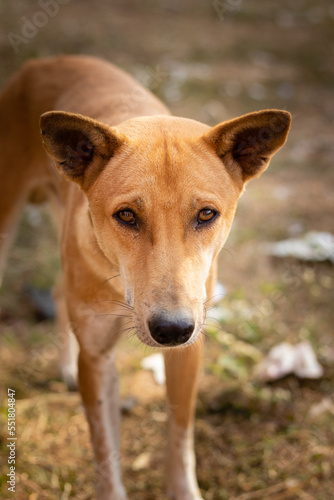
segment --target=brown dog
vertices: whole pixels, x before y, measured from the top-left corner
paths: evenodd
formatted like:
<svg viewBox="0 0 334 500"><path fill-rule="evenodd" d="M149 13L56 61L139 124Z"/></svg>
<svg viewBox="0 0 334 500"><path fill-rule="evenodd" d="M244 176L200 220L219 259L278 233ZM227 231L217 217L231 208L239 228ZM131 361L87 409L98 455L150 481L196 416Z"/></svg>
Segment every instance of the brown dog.
<svg viewBox="0 0 334 500"><path fill-rule="evenodd" d="M169 409L168 495L175 500L198 500L202 498L196 481L193 445L193 417L202 346L201 333L205 316L204 302L213 295L216 258L229 233L238 199L247 181L260 175L268 165L271 157L285 142L291 119L286 111L270 110L252 113L211 128L192 120L172 117L163 104L126 74L108 63L89 57L68 56L30 62L10 81L0 97L1 194L0 203L1 265L3 270L5 254L12 240L17 220L23 205L37 191L50 199L62 238L63 276L57 292L60 331L73 331L80 347L78 381L90 428L98 472L97 495L100 500L123 500L127 497L121 481L118 446L119 436L119 410L117 377L114 366L114 347L125 328L132 328L143 343L153 347L164 347ZM68 384L73 384L76 374L66 353L63 359L63 374ZM40 137L39 122L41 114L42 142ZM48 159L44 147L53 161Z"/></svg>

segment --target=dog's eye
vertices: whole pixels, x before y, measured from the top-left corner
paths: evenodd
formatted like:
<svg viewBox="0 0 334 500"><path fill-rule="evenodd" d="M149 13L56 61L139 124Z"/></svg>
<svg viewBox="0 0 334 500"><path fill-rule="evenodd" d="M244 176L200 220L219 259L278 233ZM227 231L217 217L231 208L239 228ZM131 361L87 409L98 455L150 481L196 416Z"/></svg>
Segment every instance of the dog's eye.
<svg viewBox="0 0 334 500"><path fill-rule="evenodd" d="M118 211L116 215L119 220L125 224L131 226L136 226L137 224L137 220L135 215L134 212L128 209L124 209L126 210L122 210Z"/></svg>
<svg viewBox="0 0 334 500"><path fill-rule="evenodd" d="M210 221L214 219L217 214L217 212L211 209L209 209L205 208L207 209L202 209L199 213L197 218L197 222L198 224L202 224Z"/></svg>

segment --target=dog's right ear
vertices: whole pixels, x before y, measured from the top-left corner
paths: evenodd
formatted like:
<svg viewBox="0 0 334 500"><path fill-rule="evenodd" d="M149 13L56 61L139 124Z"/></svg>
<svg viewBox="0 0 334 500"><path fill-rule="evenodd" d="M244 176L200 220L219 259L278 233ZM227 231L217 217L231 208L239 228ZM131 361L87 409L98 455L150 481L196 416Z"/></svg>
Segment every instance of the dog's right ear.
<svg viewBox="0 0 334 500"><path fill-rule="evenodd" d="M86 190L91 186L103 169L109 160L126 140L126 138L107 125L87 117L77 114L58 111L52 111L42 114L40 121L40 125L43 145L47 152L55 162L58 169L63 174L70 180L79 184L82 189Z"/></svg>

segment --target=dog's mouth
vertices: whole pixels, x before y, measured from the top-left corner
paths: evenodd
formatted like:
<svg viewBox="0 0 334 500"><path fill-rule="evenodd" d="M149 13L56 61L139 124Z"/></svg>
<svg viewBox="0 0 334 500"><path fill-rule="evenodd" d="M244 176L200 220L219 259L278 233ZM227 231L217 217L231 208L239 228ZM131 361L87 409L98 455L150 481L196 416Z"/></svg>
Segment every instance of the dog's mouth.
<svg viewBox="0 0 334 500"><path fill-rule="evenodd" d="M144 344L150 347L161 348L169 348L186 347L194 343L198 338L204 323L205 313L205 309L202 297L195 300L193 296L187 300L183 294L180 300L176 300L175 296L170 299L164 295L153 293L149 295L155 295L154 300L150 297L139 296L134 294L131 287L126 286L125 293L125 299L128 305L132 310L133 326L133 330L138 339Z"/></svg>
<svg viewBox="0 0 334 500"><path fill-rule="evenodd" d="M167 343L162 344L155 341L151 336L146 334L146 332L139 331L137 330L136 335L137 333L137 336L141 342L149 347L162 349L165 348L176 348L187 347L194 343L197 339L199 335L199 332L198 334L194 334L186 341L182 343L173 341L171 341Z"/></svg>

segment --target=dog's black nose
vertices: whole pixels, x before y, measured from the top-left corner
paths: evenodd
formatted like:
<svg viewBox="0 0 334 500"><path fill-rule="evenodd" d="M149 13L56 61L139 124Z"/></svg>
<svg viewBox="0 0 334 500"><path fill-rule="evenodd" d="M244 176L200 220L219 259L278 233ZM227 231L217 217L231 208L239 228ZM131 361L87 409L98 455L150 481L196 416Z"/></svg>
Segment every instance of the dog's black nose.
<svg viewBox="0 0 334 500"><path fill-rule="evenodd" d="M148 323L149 329L153 339L160 344L166 346L177 346L186 343L192 335L195 326L193 318L189 311L179 311L181 312L171 314L165 313L154 315Z"/></svg>

